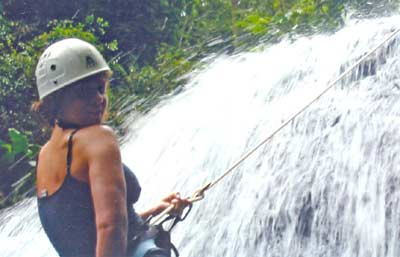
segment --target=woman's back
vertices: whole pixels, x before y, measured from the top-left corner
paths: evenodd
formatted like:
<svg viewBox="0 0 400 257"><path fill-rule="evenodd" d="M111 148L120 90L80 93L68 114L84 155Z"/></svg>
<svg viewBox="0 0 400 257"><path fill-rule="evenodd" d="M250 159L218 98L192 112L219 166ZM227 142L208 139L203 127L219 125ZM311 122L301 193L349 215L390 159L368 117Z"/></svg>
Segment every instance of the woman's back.
<svg viewBox="0 0 400 257"><path fill-rule="evenodd" d="M40 218L45 231L56 250L62 256L95 256L96 248L96 228L94 211L90 187L87 181L81 178L85 177L84 173L88 166L84 158L86 154L79 154L86 147L82 143L78 134L74 136L77 130L72 131L66 131L69 136L65 137L63 132L57 130L52 138L43 148L39 156L38 165L38 205ZM139 227L140 220L133 210L132 205L138 198L140 193L140 187L136 179L126 166L124 166L128 194L127 211L129 219L129 234L133 234L135 228ZM89 128L83 129L82 135L88 132ZM80 173L75 173L75 171L80 171Z"/></svg>

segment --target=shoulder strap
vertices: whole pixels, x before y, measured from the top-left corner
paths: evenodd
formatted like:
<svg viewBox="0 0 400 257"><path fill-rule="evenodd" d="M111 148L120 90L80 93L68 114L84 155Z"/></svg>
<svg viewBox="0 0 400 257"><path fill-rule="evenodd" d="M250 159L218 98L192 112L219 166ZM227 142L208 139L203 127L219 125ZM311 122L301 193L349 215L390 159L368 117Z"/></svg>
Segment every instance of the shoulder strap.
<svg viewBox="0 0 400 257"><path fill-rule="evenodd" d="M68 145L67 160L67 175L70 175L71 171L72 155L72 148L73 144L72 142L74 134L79 130L77 129L70 134L68 141Z"/></svg>

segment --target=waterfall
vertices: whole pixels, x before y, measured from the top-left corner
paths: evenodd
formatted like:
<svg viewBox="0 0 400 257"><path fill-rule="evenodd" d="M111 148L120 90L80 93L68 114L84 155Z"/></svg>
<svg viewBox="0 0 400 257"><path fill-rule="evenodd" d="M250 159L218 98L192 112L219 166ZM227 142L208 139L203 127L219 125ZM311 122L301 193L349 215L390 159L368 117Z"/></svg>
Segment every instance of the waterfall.
<svg viewBox="0 0 400 257"><path fill-rule="evenodd" d="M391 41L292 121L227 177L205 194L205 199L195 204L187 219L177 226L171 235L182 256L204 256L223 257L228 256L289 257L365 257L400 256L400 174L398 166L400 162L400 70L399 35ZM171 191L180 191L182 195L188 196L205 183L217 178L228 168L312 99L343 71L390 34L400 23L400 15L386 18L349 21L344 28L333 34L299 38L294 41L284 40L278 44L260 46L257 51L217 57L202 69L193 73L181 93L167 98L148 114L133 121L131 125L131 137L122 148L123 161L135 171L143 188L137 209L144 208ZM56 256L39 223L35 199L28 199L0 213L0 257L35 256Z"/></svg>

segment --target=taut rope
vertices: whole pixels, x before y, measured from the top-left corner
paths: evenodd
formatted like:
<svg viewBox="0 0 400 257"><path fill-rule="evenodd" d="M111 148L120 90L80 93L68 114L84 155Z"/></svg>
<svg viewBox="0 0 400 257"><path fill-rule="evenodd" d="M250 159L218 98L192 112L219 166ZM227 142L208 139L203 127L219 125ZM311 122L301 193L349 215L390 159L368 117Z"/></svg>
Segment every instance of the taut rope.
<svg viewBox="0 0 400 257"><path fill-rule="evenodd" d="M309 102L302 108L294 114L286 121L267 137L256 146L244 155L229 168L219 177L213 181L207 183L196 191L188 200L192 203L203 199L205 191L206 191L213 187L229 174L237 167L256 151L263 145L266 143L299 115L303 112L336 84L356 68L364 61L370 56L374 53L380 48L387 42L396 36L400 32L399 28L392 33L376 47L366 54L357 62L351 66L346 70L332 82L327 85L314 99ZM158 215L151 224L156 224L174 209L172 205Z"/></svg>

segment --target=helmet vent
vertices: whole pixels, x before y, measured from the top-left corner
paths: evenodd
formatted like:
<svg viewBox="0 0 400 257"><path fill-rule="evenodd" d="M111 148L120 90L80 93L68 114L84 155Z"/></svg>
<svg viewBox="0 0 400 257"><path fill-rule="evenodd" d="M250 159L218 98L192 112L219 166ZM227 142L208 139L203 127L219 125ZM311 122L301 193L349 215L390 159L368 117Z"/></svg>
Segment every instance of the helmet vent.
<svg viewBox="0 0 400 257"><path fill-rule="evenodd" d="M50 66L50 69L53 71L57 70L56 69L56 65L54 64Z"/></svg>
<svg viewBox="0 0 400 257"><path fill-rule="evenodd" d="M94 59L90 56L86 56L86 64L87 68L90 68L96 66L96 63Z"/></svg>

